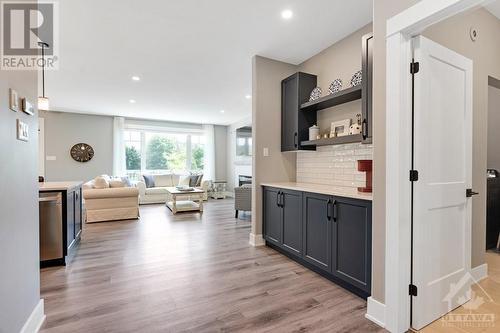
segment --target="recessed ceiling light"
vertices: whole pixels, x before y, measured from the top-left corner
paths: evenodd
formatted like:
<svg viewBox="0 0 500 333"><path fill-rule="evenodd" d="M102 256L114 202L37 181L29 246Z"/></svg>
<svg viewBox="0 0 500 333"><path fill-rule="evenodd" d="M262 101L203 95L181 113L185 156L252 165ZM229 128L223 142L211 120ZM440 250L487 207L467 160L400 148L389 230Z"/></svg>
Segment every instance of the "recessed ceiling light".
<svg viewBox="0 0 500 333"><path fill-rule="evenodd" d="M253 97L250 95L246 95L245 97L246 99L250 99Z"/></svg>
<svg viewBox="0 0 500 333"><path fill-rule="evenodd" d="M140 81L140 77L138 76L133 76L131 77L133 81Z"/></svg>
<svg viewBox="0 0 500 333"><path fill-rule="evenodd" d="M225 110L220 110L220 113L225 113Z"/></svg>
<svg viewBox="0 0 500 333"><path fill-rule="evenodd" d="M288 10L283 10L281 13L282 18L286 20L288 20L292 18L293 16L293 12L291 10L287 9Z"/></svg>
<svg viewBox="0 0 500 333"><path fill-rule="evenodd" d="M131 99L128 101L132 104L136 103L136 100L132 99Z"/></svg>

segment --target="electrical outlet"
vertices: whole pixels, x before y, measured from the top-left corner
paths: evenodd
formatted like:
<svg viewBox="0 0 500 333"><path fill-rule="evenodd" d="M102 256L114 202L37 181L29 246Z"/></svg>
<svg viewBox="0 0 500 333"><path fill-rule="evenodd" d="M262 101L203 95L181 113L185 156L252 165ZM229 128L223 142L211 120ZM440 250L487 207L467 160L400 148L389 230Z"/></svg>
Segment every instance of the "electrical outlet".
<svg viewBox="0 0 500 333"><path fill-rule="evenodd" d="M268 157L269 155L269 148L265 147L264 149L263 147L263 155L264 157Z"/></svg>

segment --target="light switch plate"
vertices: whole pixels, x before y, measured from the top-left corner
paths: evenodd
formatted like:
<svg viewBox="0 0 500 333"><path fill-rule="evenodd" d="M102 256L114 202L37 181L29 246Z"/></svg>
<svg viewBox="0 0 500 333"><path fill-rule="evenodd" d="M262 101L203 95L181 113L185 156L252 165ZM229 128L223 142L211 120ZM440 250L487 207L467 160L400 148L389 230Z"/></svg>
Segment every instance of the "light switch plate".
<svg viewBox="0 0 500 333"><path fill-rule="evenodd" d="M9 107L11 110L16 112L20 110L19 102L19 98L18 94L16 90L10 88L9 91Z"/></svg>
<svg viewBox="0 0 500 333"><path fill-rule="evenodd" d="M264 149L263 147L263 155L264 157L268 157L269 155L269 148L265 147Z"/></svg>
<svg viewBox="0 0 500 333"><path fill-rule="evenodd" d="M47 155L46 158L47 161L55 161L57 159L56 156Z"/></svg>
<svg viewBox="0 0 500 333"><path fill-rule="evenodd" d="M29 128L28 124L23 122L19 119L17 119L17 139L23 141L28 141L29 139Z"/></svg>

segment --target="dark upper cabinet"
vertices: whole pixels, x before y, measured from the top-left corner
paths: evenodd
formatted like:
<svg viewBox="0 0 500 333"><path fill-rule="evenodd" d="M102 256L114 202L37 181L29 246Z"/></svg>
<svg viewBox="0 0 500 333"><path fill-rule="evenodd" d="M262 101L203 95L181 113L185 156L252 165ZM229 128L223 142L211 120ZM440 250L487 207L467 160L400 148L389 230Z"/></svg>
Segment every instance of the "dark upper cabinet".
<svg viewBox="0 0 500 333"><path fill-rule="evenodd" d="M300 110L300 105L308 101L310 94L317 84L317 78L315 75L299 72L287 78L282 81L282 87L281 140L281 151L314 150L316 147L306 146L301 146L300 142L308 140L308 128L315 124L317 120L316 112L305 112Z"/></svg>
<svg viewBox="0 0 500 333"><path fill-rule="evenodd" d="M373 116L372 109L373 101L372 103L373 93L373 34L369 34L362 37L362 71L363 75L362 84L362 127L363 143L372 143L372 136Z"/></svg>
<svg viewBox="0 0 500 333"><path fill-rule="evenodd" d="M282 213L283 227L282 238L283 248L292 254L301 255L302 253L302 192L286 190L282 190L281 199Z"/></svg>
<svg viewBox="0 0 500 333"><path fill-rule="evenodd" d="M264 238L269 242L276 245L280 246L282 243L282 210L280 206L281 193L278 189L265 187L263 190L263 194L264 230Z"/></svg>
<svg viewBox="0 0 500 333"><path fill-rule="evenodd" d="M371 286L371 202L345 198L335 198L333 203L332 222L332 246L331 250L332 266L332 274L356 287L369 293Z"/></svg>
<svg viewBox="0 0 500 333"><path fill-rule="evenodd" d="M320 194L304 193L303 196L303 258L310 263L324 270L330 271L330 266L331 220L331 207L332 197Z"/></svg>

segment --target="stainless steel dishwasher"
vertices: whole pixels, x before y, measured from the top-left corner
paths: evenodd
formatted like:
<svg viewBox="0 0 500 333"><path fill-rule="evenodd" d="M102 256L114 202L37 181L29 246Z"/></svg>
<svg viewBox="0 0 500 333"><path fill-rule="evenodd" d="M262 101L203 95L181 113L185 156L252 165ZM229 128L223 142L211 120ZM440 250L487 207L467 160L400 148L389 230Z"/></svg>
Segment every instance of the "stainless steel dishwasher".
<svg viewBox="0 0 500 333"><path fill-rule="evenodd" d="M62 205L62 193L52 193L39 193L39 224L40 246L40 261L63 258L63 240Z"/></svg>

